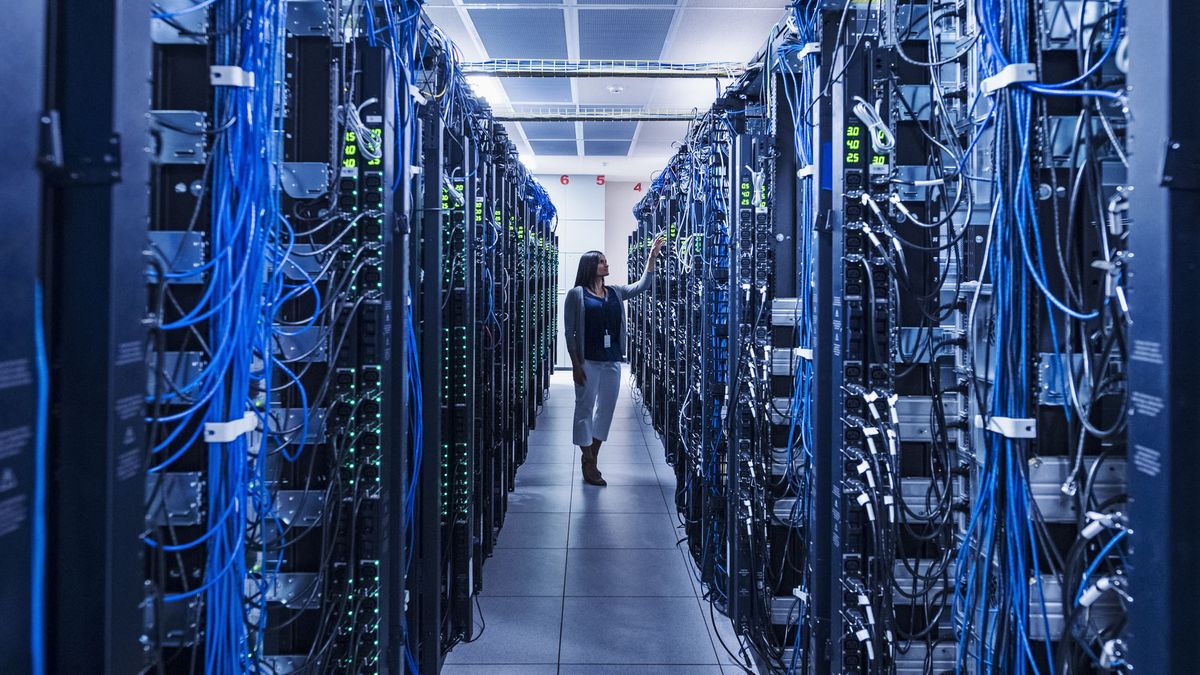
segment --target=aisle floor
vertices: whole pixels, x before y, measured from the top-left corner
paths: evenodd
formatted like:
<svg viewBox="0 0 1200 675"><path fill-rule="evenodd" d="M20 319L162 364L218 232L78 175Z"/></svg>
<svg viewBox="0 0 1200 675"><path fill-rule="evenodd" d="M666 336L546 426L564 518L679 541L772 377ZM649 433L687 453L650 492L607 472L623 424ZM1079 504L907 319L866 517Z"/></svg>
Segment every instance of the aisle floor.
<svg viewBox="0 0 1200 675"><path fill-rule="evenodd" d="M601 488L582 483L578 448L571 445L573 387L569 371L555 372L549 398L531 437L528 461L519 469L515 491L510 494L509 510L494 556L484 563L484 589L479 598L478 640L457 646L446 656L446 675L683 675L714 675L743 672L722 649L717 632L733 650L737 646L726 618L716 614L717 628L712 627L708 604L698 597L694 568L682 543L673 506L674 474L664 460L661 446L632 397L626 368L611 435L600 451L599 465L609 486Z"/></svg>

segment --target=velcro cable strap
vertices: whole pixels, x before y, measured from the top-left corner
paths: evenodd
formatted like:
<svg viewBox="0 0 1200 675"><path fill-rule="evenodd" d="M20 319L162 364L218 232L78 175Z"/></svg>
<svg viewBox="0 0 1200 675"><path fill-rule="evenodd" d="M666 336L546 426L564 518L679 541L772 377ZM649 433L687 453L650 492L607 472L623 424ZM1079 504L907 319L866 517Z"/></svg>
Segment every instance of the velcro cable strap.
<svg viewBox="0 0 1200 675"><path fill-rule="evenodd" d="M229 443L257 429L258 425L258 416L253 411L246 411L242 418L225 422L215 422L206 423L204 428L205 442L210 443Z"/></svg>
<svg viewBox="0 0 1200 675"><path fill-rule="evenodd" d="M1031 63L1011 63L996 74L983 80L981 84L981 90L986 95L990 95L1002 89L1017 83L1036 82L1037 78L1036 66Z"/></svg>
<svg viewBox="0 0 1200 675"><path fill-rule="evenodd" d="M982 416L978 414L975 418L975 426L1013 439L1027 439L1036 438L1036 418L1015 418L994 416L989 418L985 424Z"/></svg>
<svg viewBox="0 0 1200 675"><path fill-rule="evenodd" d="M254 88L255 84L254 73L233 65L211 65L210 70L210 85L215 86L225 86L247 88Z"/></svg>

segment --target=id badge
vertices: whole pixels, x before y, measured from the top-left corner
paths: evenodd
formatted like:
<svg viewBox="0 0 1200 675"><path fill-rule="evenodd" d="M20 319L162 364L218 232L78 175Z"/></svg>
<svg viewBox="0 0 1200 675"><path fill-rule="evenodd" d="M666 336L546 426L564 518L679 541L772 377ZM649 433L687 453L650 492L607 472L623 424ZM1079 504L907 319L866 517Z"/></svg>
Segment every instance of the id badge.
<svg viewBox="0 0 1200 675"><path fill-rule="evenodd" d="M606 333L603 339L603 345L606 350L612 347L612 338L610 334Z"/></svg>

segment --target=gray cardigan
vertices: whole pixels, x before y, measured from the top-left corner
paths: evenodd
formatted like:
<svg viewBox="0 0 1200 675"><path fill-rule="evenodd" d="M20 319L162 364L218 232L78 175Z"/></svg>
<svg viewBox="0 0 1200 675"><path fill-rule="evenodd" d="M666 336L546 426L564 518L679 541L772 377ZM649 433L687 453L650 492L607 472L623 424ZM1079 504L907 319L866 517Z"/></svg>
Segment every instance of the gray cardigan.
<svg viewBox="0 0 1200 675"><path fill-rule="evenodd" d="M576 286L567 292L564 304L564 328L568 351L577 354L582 361L584 350L584 287ZM606 285L610 292L614 292L621 302L649 290L654 278L653 269L646 271L638 281L629 285ZM622 306L620 329L618 339L623 354L626 337L626 323L624 306Z"/></svg>

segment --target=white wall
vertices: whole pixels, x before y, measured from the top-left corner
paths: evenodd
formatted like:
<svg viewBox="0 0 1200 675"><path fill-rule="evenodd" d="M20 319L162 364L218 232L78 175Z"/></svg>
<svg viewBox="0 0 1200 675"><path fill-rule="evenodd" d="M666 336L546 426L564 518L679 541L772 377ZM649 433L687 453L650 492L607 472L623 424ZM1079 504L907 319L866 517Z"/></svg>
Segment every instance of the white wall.
<svg viewBox="0 0 1200 675"><path fill-rule="evenodd" d="M610 269L610 279L615 283L626 283L628 276L628 235L635 229L637 224L631 211L644 195L649 182L641 183L642 191L635 190L635 182L607 182L605 186L605 202L606 238L605 249Z"/></svg>
<svg viewBox="0 0 1200 675"><path fill-rule="evenodd" d="M566 292L573 286L580 258L584 252L595 249L605 252L610 267L610 280L614 283L627 283L627 236L637 226L631 210L642 197L649 181L641 183L643 191L636 191L634 182L607 182L603 185L598 184L595 175L568 175L568 183L564 185L559 175L538 175L538 179L546 189L559 214L558 228L560 259L558 299L560 328L563 324L562 307ZM559 330L557 367L569 367L570 362L561 328Z"/></svg>
<svg viewBox="0 0 1200 675"><path fill-rule="evenodd" d="M562 308L566 293L573 285L579 261L583 253L593 249L605 250L605 198L604 187L596 183L595 176L573 175L568 177L568 184L563 185L559 175L538 175L538 179L546 189L558 213L558 229L560 256L558 304L560 332L558 336L557 367L570 367L570 362L562 329L563 323Z"/></svg>

